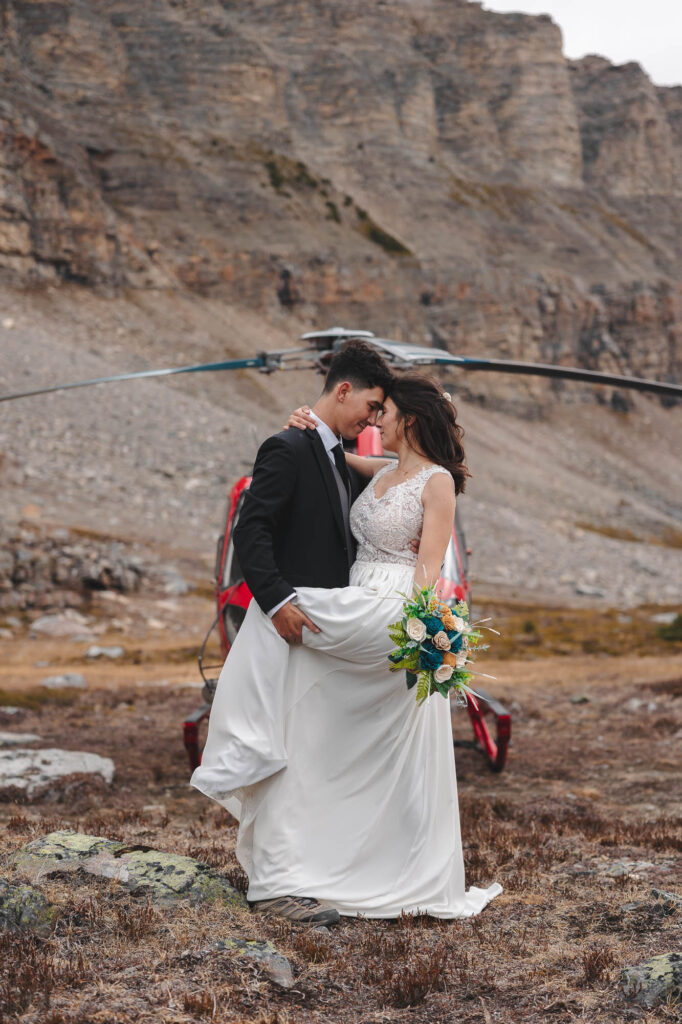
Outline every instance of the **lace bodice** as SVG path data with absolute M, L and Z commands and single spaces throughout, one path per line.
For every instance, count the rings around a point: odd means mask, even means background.
M 449 473 L 444 467 L 432 464 L 426 466 L 415 475 L 400 483 L 391 486 L 387 492 L 378 499 L 375 494 L 375 487 L 380 477 L 394 469 L 396 464 L 390 463 L 378 471 L 352 506 L 350 513 L 350 523 L 353 534 L 358 543 L 356 561 L 401 564 L 412 566 L 416 565 L 417 557 L 410 548 L 410 543 L 418 534 L 422 526 L 423 518 L 422 492 L 429 478 L 436 473 Z

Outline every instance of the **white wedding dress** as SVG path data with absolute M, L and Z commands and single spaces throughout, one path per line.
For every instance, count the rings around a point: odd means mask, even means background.
M 386 626 L 400 617 L 404 594 L 411 589 L 416 559 L 409 546 L 423 524 L 422 490 L 430 475 L 447 470 L 431 465 L 377 499 L 374 491 L 378 478 L 393 467 L 381 468 L 352 506 L 350 522 L 358 547 L 348 588 L 297 588 L 297 603 L 322 630 L 318 635 L 304 628 L 304 646 L 289 647 L 254 600 L 222 670 L 212 708 L 202 764 L 192 775 L 192 785 L 227 808 L 240 822 L 236 854 L 249 877 L 248 899 L 257 900 L 291 894 L 330 900 L 342 915 L 381 918 L 422 912 L 442 919 L 477 915 L 503 888 L 496 882 L 485 888 L 465 887 L 449 703 L 436 693 L 419 707 L 403 673 L 390 671 L 387 656 L 393 647 Z

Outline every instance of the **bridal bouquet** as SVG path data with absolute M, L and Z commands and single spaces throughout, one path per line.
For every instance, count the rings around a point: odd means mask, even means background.
M 466 693 L 476 693 L 467 685 L 473 674 L 465 668 L 471 661 L 472 651 L 486 649 L 487 645 L 481 645 L 482 633 L 469 623 L 469 611 L 466 602 L 461 601 L 452 609 L 438 598 L 433 587 L 424 587 L 405 600 L 402 618 L 389 626 L 389 634 L 397 649 L 389 654 L 392 671 L 406 671 L 408 688 L 417 685 L 416 698 L 419 705 L 437 690 L 446 699 L 452 689 L 460 703 L 466 703 Z

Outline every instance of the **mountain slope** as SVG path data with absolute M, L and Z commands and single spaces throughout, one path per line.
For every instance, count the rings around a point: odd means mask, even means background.
M 187 290 L 255 311 L 269 321 L 288 310 L 307 323 L 351 321 L 385 334 L 431 340 L 461 351 L 565 362 L 679 380 L 682 241 L 682 88 L 656 89 L 636 64 L 614 67 L 599 57 L 570 63 L 562 57 L 560 29 L 547 17 L 492 13 L 464 0 L 390 0 L 372 5 L 334 0 L 262 0 L 254 3 L 153 0 L 143 5 L 127 0 L 11 0 L 3 6 L 0 268 L 11 285 L 69 281 L 115 293 L 122 289 Z M 511 403 L 545 401 L 559 393 L 545 382 L 499 380 L 484 389 Z

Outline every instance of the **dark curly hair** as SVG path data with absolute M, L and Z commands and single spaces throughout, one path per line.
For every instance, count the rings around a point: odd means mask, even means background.
M 445 394 L 439 381 L 433 377 L 417 373 L 410 372 L 394 378 L 388 394 L 397 407 L 404 426 L 406 442 L 414 449 L 421 451 L 431 461 L 446 468 L 453 477 L 456 495 L 464 491 L 467 477 L 471 476 L 466 464 L 465 452 L 461 442 L 464 432 L 456 420 L 456 409 L 450 398 Z M 406 421 L 413 416 L 415 421 L 409 426 Z
M 387 394 L 393 379 L 393 375 L 389 367 L 376 348 L 359 339 L 352 339 L 343 345 L 331 361 L 325 379 L 324 392 L 329 393 L 339 382 L 348 381 L 357 389 L 381 387 Z

